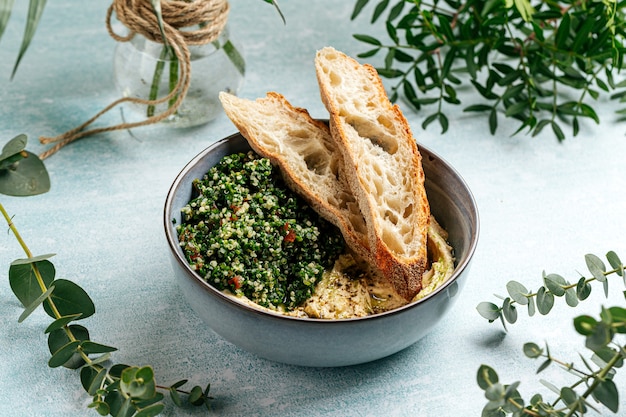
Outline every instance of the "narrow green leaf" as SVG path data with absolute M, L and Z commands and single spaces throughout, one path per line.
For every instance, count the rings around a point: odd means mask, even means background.
M 423 129 L 426 130 L 428 126 L 438 118 L 438 113 L 434 113 L 430 115 L 423 121 L 422 126 Z
M 54 253 L 50 253 L 29 258 L 23 258 L 17 259 L 12 262 L 11 261 L 11 265 L 28 265 L 36 263 L 41 261 L 46 260 L 56 255 Z
M 509 117 L 520 115 L 528 109 L 528 103 L 524 101 L 518 101 L 506 107 L 505 114 L 508 118 Z
M 553 120 L 551 124 L 553 132 L 559 141 L 563 141 L 565 138 L 565 136 L 562 130 L 558 124 L 558 123 L 554 121 Z
M 5 30 L 11 15 L 12 7 L 13 9 L 14 0 L 4 0 L 4 3 L 2 7 L 0 7 L 0 38 L 1 38 Z
M 243 57 L 232 42 L 229 40 L 223 45 L 223 49 L 229 59 L 233 65 L 241 75 L 245 75 L 246 66 L 245 61 Z
M 13 78 L 25 53 L 29 47 L 35 33 L 46 4 L 46 0 L 30 0 L 25 30 L 20 48 L 12 73 L 11 78 Z
M 107 352 L 108 353 L 102 354 L 103 355 L 91 359 L 91 364 L 93 365 L 103 363 L 109 361 L 111 357 L 111 354 Z
M 508 87 L 502 96 L 502 100 L 508 100 L 518 98 L 519 95 L 523 92 L 527 85 L 523 84 L 518 84 L 516 85 L 512 85 Z
M 365 52 L 357 54 L 357 57 L 360 58 L 369 58 L 377 54 L 380 50 L 380 48 L 376 48 Z
M 493 136 L 494 135 L 497 129 L 498 123 L 497 112 L 494 106 L 491 111 L 489 115 L 489 121 L 488 119 L 489 124 L 490 132 Z
M 385 10 L 389 4 L 389 0 L 381 0 L 377 5 L 375 8 L 371 21 L 371 23 L 375 23 Z
M 350 20 L 354 20 L 360 14 L 363 9 L 369 2 L 369 0 L 357 0 L 356 5 L 355 3 L 354 8 L 352 11 L 352 15 L 350 16 Z
M 61 366 L 68 362 L 77 351 L 80 341 L 73 341 L 68 343 L 62 347 L 54 353 L 48 362 L 49 367 L 53 368 Z
M 388 21 L 392 21 L 396 19 L 401 14 L 403 9 L 406 2 L 404 1 L 399 1 L 390 11 L 390 12 L 387 18 Z
M 354 34 L 353 36 L 355 39 L 365 43 L 377 46 L 382 46 L 382 43 L 377 39 L 369 35 L 361 34 Z
M 480 104 L 475 104 L 477 105 L 471 105 L 465 108 L 463 112 L 481 112 L 488 111 L 492 110 L 492 106 Z
M 399 45 L 400 44 L 400 40 L 397 32 L 397 28 L 394 26 L 392 22 L 386 20 L 385 24 L 387 32 L 387 33 L 389 37 L 395 45 Z
M 585 261 L 588 268 L 591 273 L 595 279 L 601 282 L 607 281 L 605 276 L 606 268 L 605 264 L 600 258 L 595 255 L 591 254 L 587 254 L 585 257 Z
M 112 352 L 117 350 L 117 348 L 110 346 L 97 343 L 90 341 L 83 341 L 80 346 L 83 352 L 87 354 L 96 354 L 103 353 Z
M 438 114 L 438 118 L 440 125 L 442 129 L 441 134 L 445 134 L 447 131 L 449 127 L 449 122 L 447 117 L 444 113 L 440 112 Z
M 533 130 L 532 137 L 533 135 L 533 137 L 537 135 L 542 131 L 545 126 L 551 123 L 551 120 L 547 119 L 543 119 L 539 121 Z
M 570 34 L 571 18 L 570 13 L 565 13 L 562 17 L 558 28 L 556 34 L 555 43 L 557 48 L 561 49 L 565 49 Z
M 135 415 L 135 417 L 153 417 L 159 415 L 164 410 L 165 406 L 161 403 L 156 403 L 158 404 L 153 404 L 138 411 Z
M 552 360 L 548 358 L 540 365 L 536 371 L 537 375 L 538 374 L 547 368 L 552 362 Z

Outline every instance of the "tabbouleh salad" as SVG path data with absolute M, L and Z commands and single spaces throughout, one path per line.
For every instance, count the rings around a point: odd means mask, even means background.
M 242 295 L 261 306 L 280 311 L 293 310 L 311 296 L 325 269 L 331 266 L 344 250 L 345 243 L 339 230 L 321 217 L 300 197 L 285 186 L 278 169 L 272 166 L 269 160 L 249 152 L 226 156 L 200 179 L 193 180 L 195 196 L 182 210 L 182 224 L 177 227 L 181 247 L 191 267 L 208 282 L 220 290 L 227 290 L 237 295 Z

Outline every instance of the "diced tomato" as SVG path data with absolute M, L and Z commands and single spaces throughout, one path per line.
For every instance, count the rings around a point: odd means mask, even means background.
M 229 284 L 235 287 L 235 289 L 237 289 L 241 288 L 243 279 L 241 276 L 237 275 L 228 280 L 228 284 Z
M 285 234 L 284 241 L 285 241 L 290 243 L 295 241 L 296 239 L 296 234 L 293 230 L 289 230 L 287 234 L 286 236 Z

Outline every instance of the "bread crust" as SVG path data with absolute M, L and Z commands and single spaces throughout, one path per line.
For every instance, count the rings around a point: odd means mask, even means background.
M 368 64 L 363 65 L 333 48 L 327 47 L 317 52 L 315 63 L 322 101 L 329 112 L 331 134 L 342 154 L 349 185 L 358 202 L 368 228 L 368 238 L 375 265 L 391 282 L 398 293 L 407 299 L 412 299 L 421 288 L 421 278 L 427 266 L 427 234 L 430 217 L 430 210 L 424 186 L 424 175 L 421 163 L 421 156 L 409 126 L 398 106 L 390 103 L 381 80 L 376 70 Z
M 223 92 L 219 97 L 227 115 L 246 139 L 253 150 L 279 167 L 287 185 L 304 198 L 315 211 L 340 229 L 349 247 L 359 256 L 371 263 L 369 243 L 365 221 L 346 181 L 340 153 L 331 137 L 329 128 L 326 123 L 311 118 L 307 110 L 292 106 L 281 94 L 274 92 L 267 92 L 266 97 L 251 101 Z

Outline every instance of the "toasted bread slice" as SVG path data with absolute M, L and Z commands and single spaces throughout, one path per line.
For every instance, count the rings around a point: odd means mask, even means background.
M 351 189 L 358 202 L 368 228 L 368 238 L 376 265 L 391 282 L 401 296 L 411 300 L 421 288 L 421 277 L 427 266 L 427 234 L 430 216 L 430 210 L 424 186 L 424 175 L 421 163 L 421 156 L 407 122 L 397 105 L 391 104 L 376 70 L 369 65 L 360 65 L 357 61 L 329 46 L 317 52 L 315 64 L 322 100 L 329 112 L 331 133 L 343 155 L 346 175 Z
M 312 119 L 306 110 L 293 107 L 282 95 L 272 92 L 267 93 L 266 97 L 251 101 L 223 92 L 218 95 L 227 115 L 246 139 L 254 151 L 263 156 L 279 167 L 288 186 L 303 197 L 312 208 L 340 229 L 349 247 L 357 254 L 365 259 L 369 259 L 370 252 L 365 221 L 342 173 L 341 155 L 330 135 L 329 127 L 325 123 Z

